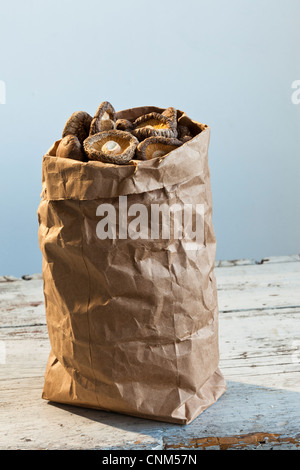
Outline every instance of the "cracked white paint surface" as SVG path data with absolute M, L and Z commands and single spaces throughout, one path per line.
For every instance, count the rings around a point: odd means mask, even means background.
M 44 371 L 50 348 L 44 311 L 42 283 L 40 274 L 33 275 L 31 280 L 9 279 L 0 278 L 0 341 L 5 351 L 5 359 L 0 364 L 0 396 L 1 418 L 0 449 L 151 449 L 204 447 L 196 442 L 204 442 L 210 448 L 221 448 L 221 444 L 209 445 L 211 438 L 220 438 L 220 443 L 227 436 L 233 448 L 274 448 L 287 449 L 298 448 L 299 442 L 300 404 L 300 268 L 299 255 L 290 257 L 264 259 L 262 265 L 241 260 L 225 263 L 216 269 L 220 315 L 220 367 L 227 381 L 228 390 L 223 397 L 188 426 L 174 425 L 104 412 L 49 403 L 41 399 Z M 247 442 L 248 437 L 258 433 L 266 433 L 255 444 Z

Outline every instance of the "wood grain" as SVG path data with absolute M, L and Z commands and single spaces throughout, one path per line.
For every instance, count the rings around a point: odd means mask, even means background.
M 30 280 L 0 278 L 0 395 L 1 421 L 0 449 L 221 449 L 298 449 L 300 444 L 300 409 L 299 405 L 300 391 L 300 268 L 299 255 L 289 257 L 266 258 L 259 264 L 245 260 L 225 263 L 215 269 L 217 279 L 220 314 L 220 367 L 227 381 L 228 389 L 225 395 L 191 424 L 185 427 L 109 413 L 64 405 L 51 404 L 41 399 L 44 372 L 50 346 L 47 331 L 41 278 L 37 274 Z

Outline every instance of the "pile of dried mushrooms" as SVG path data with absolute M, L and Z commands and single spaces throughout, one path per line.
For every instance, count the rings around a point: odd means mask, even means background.
M 55 156 L 83 161 L 96 160 L 101 162 L 121 165 L 127 163 L 131 160 L 149 160 L 153 158 L 164 156 L 188 141 L 193 137 L 191 130 L 186 126 L 178 124 L 177 117 L 177 110 L 171 106 L 161 113 L 153 112 L 139 117 L 132 122 L 125 119 L 117 119 L 115 109 L 108 101 L 101 103 L 93 118 L 85 111 L 74 112 L 67 121 L 62 133 L 62 138 L 57 148 Z

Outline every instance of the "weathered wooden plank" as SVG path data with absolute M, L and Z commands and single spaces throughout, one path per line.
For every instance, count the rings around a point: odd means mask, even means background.
M 200 450 L 207 448 L 226 448 L 259 447 L 299 448 L 299 430 L 300 414 L 298 393 L 235 382 L 228 382 L 228 391 L 216 404 L 208 409 L 189 426 L 174 425 L 71 406 L 50 404 L 40 398 L 42 378 L 13 380 L 13 386 L 2 390 L 1 421 L 6 425 L 0 436 L 0 448 L 25 449 L 156 449 L 196 448 Z
M 6 355 L 5 364 L 0 364 L 0 397 L 2 432 L 0 436 L 0 448 L 49 449 L 113 449 L 117 448 L 128 449 L 238 449 L 243 448 L 268 449 L 272 448 L 287 449 L 299 448 L 300 410 L 299 406 L 300 378 L 300 347 L 299 308 L 300 262 L 289 262 L 254 264 L 241 264 L 216 269 L 220 310 L 220 365 L 228 384 L 228 392 L 190 425 L 185 427 L 80 408 L 50 404 L 41 399 L 44 372 L 50 346 L 47 332 L 43 302 L 42 281 L 38 278 L 30 281 L 20 280 L 0 283 L 0 342 L 5 345 Z
M 297 255 L 280 256 L 276 256 L 266 257 L 262 259 L 260 263 L 262 264 L 271 263 L 276 263 L 276 264 L 280 263 L 284 263 L 300 261 L 300 254 L 295 254 Z
M 300 439 L 299 430 L 300 418 L 299 393 L 248 384 L 243 384 L 238 381 L 228 381 L 228 390 L 214 406 L 206 410 L 194 423 L 191 427 L 180 428 L 175 431 L 170 429 L 164 433 L 164 445 L 170 449 L 179 448 L 243 448 L 244 443 L 246 448 L 252 447 L 267 448 L 300 448 Z
M 18 280 L 14 282 L 10 282 L 0 283 L 0 332 L 4 327 L 11 326 L 34 325 L 46 324 L 44 305 L 43 284 L 41 279 L 27 281 L 23 280 Z
M 109 448 L 114 444 L 127 448 L 150 449 L 162 447 L 162 434 L 165 424 L 121 415 L 65 405 L 51 404 L 41 399 L 41 392 L 43 384 L 43 378 L 29 378 L 21 380 L 15 379 L 10 382 L 10 386 L 3 387 L 1 394 L 1 419 L 2 427 L 0 435 L 0 449 L 86 449 Z
M 215 270 L 217 279 L 219 306 L 221 312 L 226 311 L 265 309 L 300 306 L 300 262 L 288 263 L 270 264 L 243 266 L 236 266 L 233 268 L 218 268 Z
M 238 377 L 241 382 L 274 387 L 283 388 L 300 392 L 300 308 L 284 308 L 286 309 L 240 312 L 221 313 L 220 318 L 220 365 L 227 378 L 234 381 Z
M 32 327 L 12 329 L 5 329 L 6 337 L 0 329 L 0 341 L 4 341 L 6 353 L 5 364 L 0 364 L 0 391 L 5 381 L 8 385 L 10 379 L 20 379 L 26 377 L 40 377 L 44 375 L 46 365 L 50 349 L 50 343 L 48 337 L 46 325 L 42 327 Z

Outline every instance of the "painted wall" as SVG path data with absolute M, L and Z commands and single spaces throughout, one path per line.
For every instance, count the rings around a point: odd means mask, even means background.
M 292 83 L 300 79 L 299 42 L 300 38 L 300 0 L 288 0 L 283 4 L 277 0 L 188 0 L 184 2 L 175 0 L 151 1 L 133 0 L 108 2 L 87 0 L 11 1 L 1 5 L 0 46 L 0 154 L 1 158 L 0 187 L 1 192 L 0 275 L 7 274 L 19 275 L 41 271 L 41 258 L 37 237 L 37 210 L 41 189 L 41 157 L 54 141 L 59 138 L 66 120 L 73 111 L 84 110 L 92 115 L 101 101 L 109 100 L 117 110 L 143 105 L 173 106 L 186 111 L 191 117 L 211 126 L 210 162 L 214 205 L 214 222 L 218 243 L 217 259 L 231 259 L 246 257 L 260 259 L 265 256 L 299 253 L 300 225 L 299 157 L 300 151 L 300 87 L 292 90 Z

